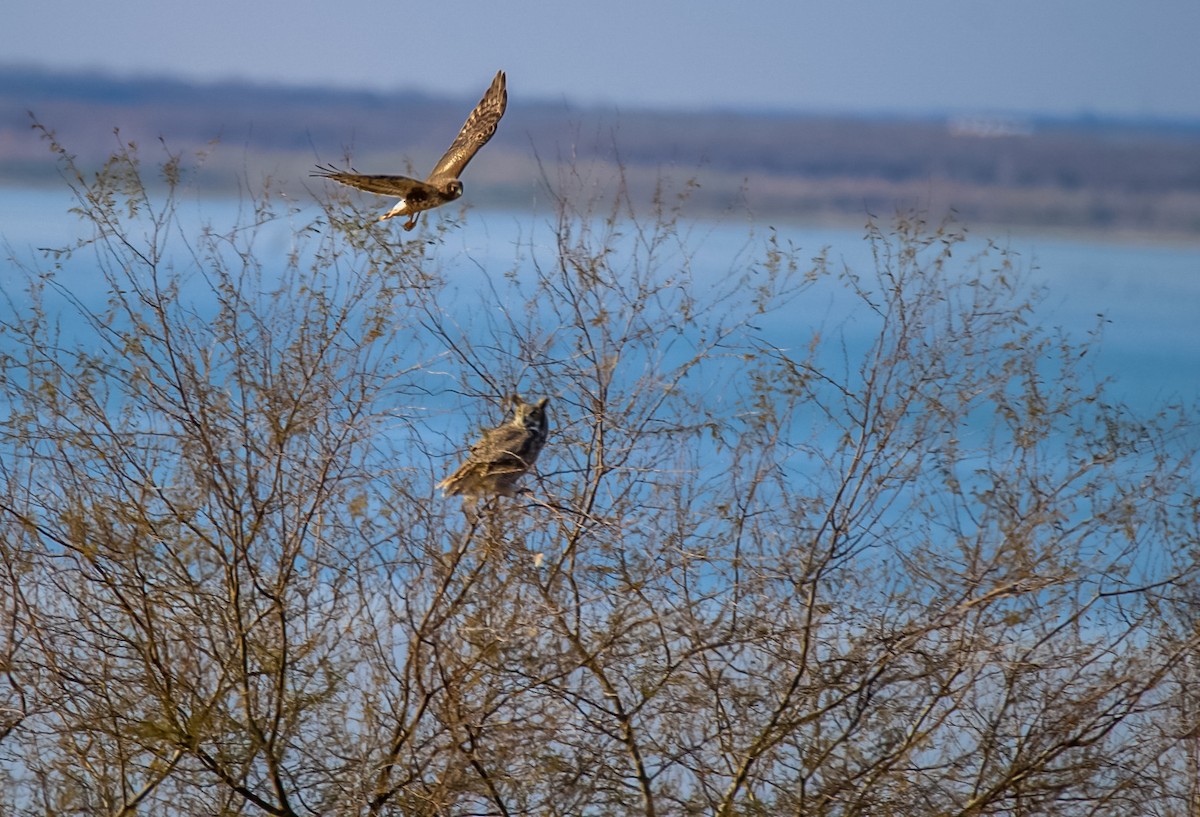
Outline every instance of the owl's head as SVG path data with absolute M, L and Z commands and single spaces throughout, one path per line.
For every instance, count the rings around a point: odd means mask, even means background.
M 442 190 L 448 201 L 457 199 L 463 195 L 463 186 L 461 181 L 457 179 L 451 179 L 443 186 Z
M 544 397 L 534 403 L 525 402 L 519 395 L 514 394 L 511 398 L 514 412 L 513 423 L 524 428 L 544 430 L 547 426 L 547 416 L 546 407 L 550 398 Z

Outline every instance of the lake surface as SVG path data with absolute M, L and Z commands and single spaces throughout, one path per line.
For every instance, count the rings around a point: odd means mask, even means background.
M 1196 403 L 1200 398 L 1200 247 L 1020 235 L 991 237 L 1018 256 L 1032 284 L 1045 286 L 1046 298 L 1035 317 L 1048 325 L 1061 326 L 1079 340 L 1096 327 L 1098 313 L 1105 316 L 1103 342 L 1093 364 L 1098 374 L 1116 378 L 1116 394 L 1136 408 L 1148 410 L 1166 402 Z M 553 253 L 554 239 L 549 214 L 471 209 L 462 228 L 449 233 L 437 256 L 444 269 L 462 269 L 461 288 L 482 271 L 495 276 L 529 263 L 530 256 Z M 66 211 L 74 204 L 64 190 L 0 189 L 0 287 L 12 298 L 20 291 L 22 277 L 12 259 L 43 265 L 37 248 L 65 246 L 81 234 L 80 218 Z M 744 255 L 751 230 L 761 237 L 768 227 L 733 219 L 723 223 L 689 223 L 693 276 L 718 280 Z M 776 228 L 780 240 L 800 247 L 805 259 L 828 246 L 831 259 L 865 272 L 871 268 L 871 254 L 861 229 L 782 227 Z M 245 203 L 221 199 L 183 200 L 180 209 L 184 223 L 209 221 L 218 227 L 237 223 Z M 289 251 L 292 225 L 281 222 L 267 226 L 260 248 L 265 257 Z M 96 283 L 78 261 L 59 277 L 65 283 L 77 277 L 81 295 Z M 778 327 L 780 347 L 803 345 L 808 335 L 787 338 L 789 327 L 785 321 Z

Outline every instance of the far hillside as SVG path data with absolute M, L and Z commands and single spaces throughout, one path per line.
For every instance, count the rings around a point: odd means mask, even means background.
M 747 111 L 667 111 L 584 107 L 522 96 L 519 76 L 509 76 L 510 106 L 500 131 L 464 176 L 473 205 L 522 206 L 538 196 L 538 188 L 560 162 L 579 162 L 599 178 L 614 178 L 620 165 L 637 198 L 662 176 L 698 183 L 693 202 L 699 214 L 746 210 L 760 219 L 801 222 L 861 220 L 864 215 L 918 205 L 936 215 L 952 208 L 964 222 L 1018 228 L 1130 231 L 1185 238 L 1200 238 L 1200 123 L 1143 122 L 1094 119 L 1056 120 L 986 116 L 890 118 Z M 85 163 L 101 162 L 119 140 L 155 149 L 160 140 L 172 151 L 208 154 L 193 184 L 202 190 L 227 191 L 269 176 L 301 193 L 314 163 L 352 164 L 361 172 L 426 172 L 452 138 L 479 94 L 448 99 L 412 92 L 381 93 L 237 83 L 196 84 L 164 79 L 130 79 L 0 68 L 0 183 L 41 185 L 56 180 L 53 156 L 31 126 L 34 117 Z

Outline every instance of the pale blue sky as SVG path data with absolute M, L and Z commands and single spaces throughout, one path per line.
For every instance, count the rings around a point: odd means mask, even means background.
M 0 61 L 63 68 L 99 68 L 119 74 L 163 74 L 205 80 L 242 78 L 256 81 L 475 95 L 499 67 L 508 71 L 510 93 L 543 99 L 636 106 L 771 108 L 783 110 L 873 112 L 1000 112 L 1200 118 L 1200 0 L 827 0 L 747 0 L 739 4 L 701 0 L 609 0 L 581 3 L 564 0 L 463 0 L 363 0 L 338 4 L 308 0 L 121 0 L 110 4 L 87 0 L 8 0 L 0 29 Z

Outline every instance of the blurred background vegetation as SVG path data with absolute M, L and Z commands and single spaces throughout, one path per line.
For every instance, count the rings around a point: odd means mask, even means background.
M 1200 237 L 1200 124 L 1164 121 L 1076 118 L 830 116 L 722 111 L 666 112 L 635 108 L 601 109 L 513 97 L 503 126 L 488 147 L 489 161 L 473 164 L 467 181 L 472 203 L 524 207 L 537 193 L 539 166 L 584 159 L 623 167 L 629 184 L 649 189 L 660 170 L 673 167 L 694 180 L 693 213 L 745 211 L 760 219 L 788 222 L 861 224 L 866 213 L 889 215 L 898 204 L 918 207 L 937 218 L 950 211 L 973 227 L 1104 232 L 1190 240 Z M 31 130 L 30 110 L 70 146 L 83 166 L 98 166 L 121 141 L 146 145 L 162 139 L 172 151 L 207 152 L 215 140 L 230 146 L 201 162 L 190 185 L 216 193 L 234 192 L 249 168 L 279 179 L 302 180 L 314 163 L 351 159 L 360 172 L 391 173 L 432 166 L 476 98 L 448 99 L 413 93 L 386 93 L 234 83 L 196 83 L 0 67 L 0 181 L 8 185 L 55 184 L 55 158 Z

